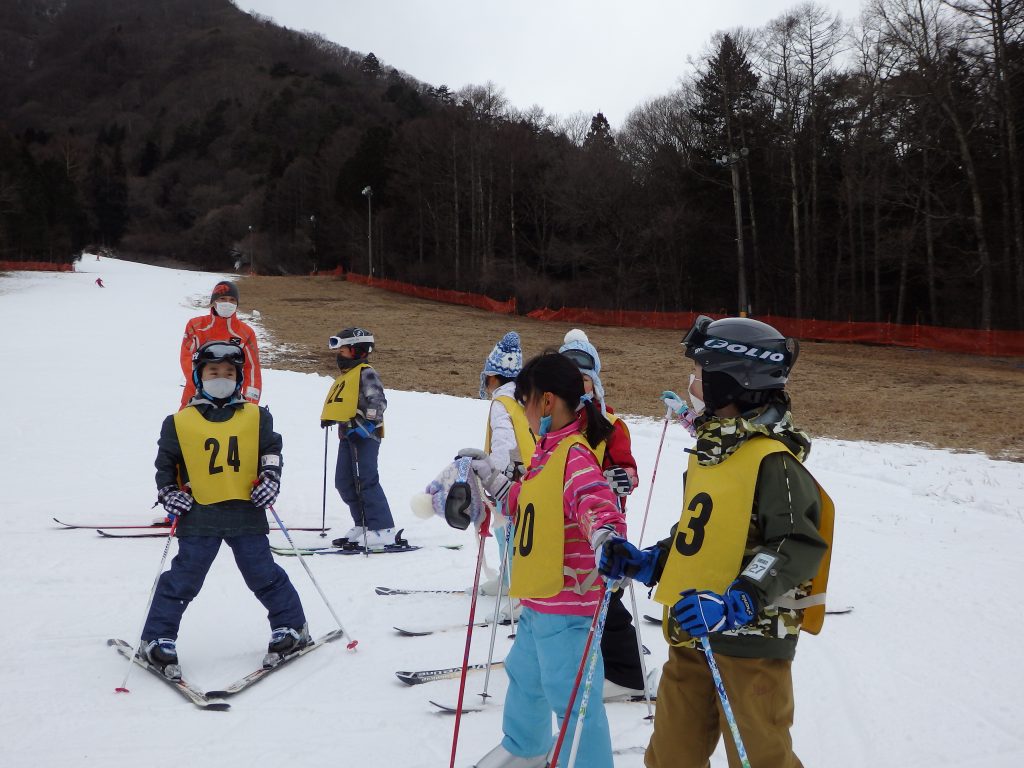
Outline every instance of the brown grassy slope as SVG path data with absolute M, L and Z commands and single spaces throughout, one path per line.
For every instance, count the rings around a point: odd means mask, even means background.
M 1024 435 L 1013 419 L 1016 404 L 1023 402 L 1024 358 L 999 359 L 848 344 L 805 343 L 790 384 L 797 423 L 817 436 L 888 442 L 917 442 L 945 448 L 984 452 L 991 456 L 1024 461 Z M 519 331 L 527 357 L 560 342 L 569 325 L 508 316 L 401 296 L 331 278 L 291 277 L 247 277 L 240 286 L 243 312 L 259 309 L 265 329 L 290 351 L 276 354 L 270 363 L 275 367 L 334 375 L 334 356 L 326 348 L 327 337 L 347 326 L 364 326 L 374 332 L 378 347 L 371 360 L 388 388 L 476 397 L 482 362 L 496 341 L 508 330 Z M 681 332 L 582 326 L 599 351 L 608 402 L 621 412 L 659 417 L 664 413 L 657 396 L 666 388 L 684 393 L 691 365 L 680 353 Z

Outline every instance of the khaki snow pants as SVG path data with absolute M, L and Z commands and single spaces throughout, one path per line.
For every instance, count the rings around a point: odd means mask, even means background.
M 670 647 L 668 661 L 665 665 L 658 690 L 654 729 L 645 757 L 646 768 L 708 768 L 719 739 L 724 736 L 730 768 L 740 768 L 741 762 L 703 651 L 698 649 Z M 790 730 L 795 714 L 790 661 L 730 657 L 716 654 L 716 659 L 750 764 L 754 768 L 803 768 L 793 751 Z

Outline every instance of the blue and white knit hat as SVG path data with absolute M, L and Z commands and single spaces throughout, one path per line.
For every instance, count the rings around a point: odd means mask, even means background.
M 590 378 L 592 382 L 595 398 L 599 401 L 602 413 L 606 413 L 604 388 L 599 375 L 601 367 L 600 358 L 595 347 L 590 342 L 585 332 L 579 329 L 573 329 L 566 333 L 563 344 L 559 349 L 559 353 L 574 350 L 582 352 L 593 360 L 593 366 L 587 366 L 581 362 L 581 356 L 570 356 L 579 369 L 581 373 Z
M 513 379 L 519 375 L 523 365 L 523 359 L 520 338 L 516 332 L 510 331 L 496 344 L 486 359 L 481 374 L 480 399 L 489 399 L 485 385 L 487 375 L 500 376 Z

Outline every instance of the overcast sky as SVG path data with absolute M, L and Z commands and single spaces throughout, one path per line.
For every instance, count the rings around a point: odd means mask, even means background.
M 758 27 L 798 4 L 798 0 L 518 0 L 505 2 L 490 0 L 237 0 L 238 7 L 273 17 L 278 24 L 294 29 L 317 31 L 329 39 L 357 52 L 372 52 L 383 62 L 432 85 L 446 84 L 454 91 L 468 84 L 495 83 L 514 106 L 525 109 L 537 103 L 549 114 L 594 113 L 602 110 L 614 127 L 619 127 L 633 107 L 673 89 L 690 67 L 687 59 L 700 57 L 713 33 L 739 26 Z M 857 21 L 862 0 L 818 0 L 818 4 L 840 13 L 846 21 Z

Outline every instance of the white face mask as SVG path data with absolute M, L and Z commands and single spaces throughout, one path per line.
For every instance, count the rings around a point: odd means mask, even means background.
M 231 397 L 235 389 L 236 383 L 234 379 L 220 378 L 214 378 L 202 382 L 202 389 L 206 394 L 215 399 L 225 400 Z
M 237 305 L 231 302 L 225 301 L 219 301 L 214 304 L 215 311 L 217 315 L 223 318 L 227 318 L 233 315 L 236 311 Z
M 693 389 L 693 385 L 696 379 L 696 375 L 690 373 L 688 389 L 688 395 L 691 402 L 692 408 L 696 415 L 703 413 L 705 409 L 705 402 L 694 394 Z

